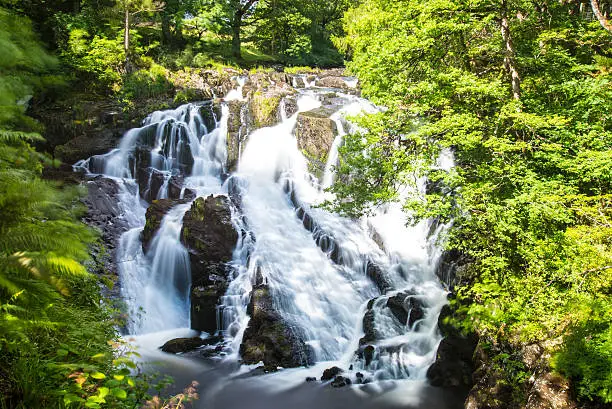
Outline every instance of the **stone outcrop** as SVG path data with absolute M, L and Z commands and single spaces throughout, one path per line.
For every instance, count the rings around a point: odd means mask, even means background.
M 241 150 L 244 149 L 249 131 L 247 118 L 248 114 L 248 102 L 236 100 L 229 103 L 228 131 L 227 138 L 227 170 L 230 172 L 235 170 L 237 165 Z
M 159 228 L 164 217 L 170 210 L 172 208 L 178 204 L 187 202 L 185 200 L 165 199 L 161 199 L 159 200 L 154 200 L 147 209 L 146 214 L 146 223 L 141 235 L 141 239 L 143 250 L 145 253 L 149 250 L 151 242 Z
M 251 298 L 247 311 L 251 318 L 248 327 L 244 333 L 240 351 L 242 359 L 245 364 L 255 364 L 262 361 L 265 367 L 274 369 L 278 367 L 288 368 L 309 365 L 313 363 L 312 353 L 310 349 L 297 335 L 274 308 L 271 294 L 267 285 L 259 284 L 254 287 L 251 293 Z
M 334 113 L 333 109 L 322 107 L 309 111 L 299 113 L 297 119 L 296 136 L 298 143 L 298 147 L 309 161 L 309 170 L 317 176 L 321 176 L 325 168 L 328 153 L 338 132 L 336 124 L 330 117 Z
M 388 299 L 386 305 L 402 325 L 407 325 L 410 327 L 417 321 L 424 317 L 424 312 L 423 307 L 417 298 L 406 293 L 398 293 Z
M 194 201 L 190 210 L 185 214 L 181 234 L 181 241 L 189 251 L 191 266 L 192 283 L 191 294 L 191 328 L 212 333 L 217 330 L 217 313 L 216 309 L 219 299 L 225 292 L 227 288 L 227 280 L 230 269 L 227 263 L 231 261 L 233 250 L 239 237 L 231 221 L 231 207 L 230 200 L 225 196 L 210 196 L 205 198 L 199 198 Z

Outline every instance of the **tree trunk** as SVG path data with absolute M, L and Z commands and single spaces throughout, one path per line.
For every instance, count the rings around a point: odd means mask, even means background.
M 521 80 L 516 66 L 515 55 L 515 51 L 511 35 L 508 16 L 507 4 L 505 0 L 501 4 L 501 32 L 504 43 L 505 50 L 504 51 L 504 66 L 510 75 L 511 77 L 512 90 L 514 99 L 519 101 L 521 93 Z
M 241 33 L 242 13 L 236 12 L 232 21 L 232 55 L 238 60 L 242 60 L 241 51 L 241 39 L 240 35 Z
M 598 3 L 597 4 L 597 0 L 590 0 L 590 3 L 594 14 L 600 23 L 603 28 L 612 33 L 612 25 L 602 13 Z
M 162 34 L 162 44 L 166 45 L 167 46 L 172 46 L 173 44 L 173 40 L 171 31 L 170 26 L 170 20 L 169 16 L 165 15 L 163 15 L 161 20 Z
M 130 28 L 130 15 L 128 6 L 126 4 L 125 8 L 124 21 L 124 42 L 125 64 L 125 70 L 128 74 L 131 70 L 131 64 L 129 58 Z

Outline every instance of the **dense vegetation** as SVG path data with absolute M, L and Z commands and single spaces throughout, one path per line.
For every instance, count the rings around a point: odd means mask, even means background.
M 0 407 L 164 407 L 196 397 L 193 386 L 168 402 L 158 398 L 149 399 L 152 378 L 139 373 L 130 356 L 135 353 L 118 341 L 119 315 L 100 294 L 101 278 L 88 271 L 101 269 L 90 257 L 91 246 L 101 247 L 97 233 L 80 222 L 84 209 L 79 201 L 80 189 L 41 179 L 43 168 L 57 165 L 47 154 L 38 152 L 34 147 L 44 148 L 43 126 L 27 115 L 34 96 L 40 102 L 63 98 L 79 101 L 82 91 L 101 101 L 110 98 L 129 108 L 139 98 L 152 98 L 173 90 L 172 72 L 203 68 L 248 67 L 276 64 L 341 65 L 343 58 L 330 41 L 332 36 L 342 34 L 341 17 L 352 2 L 219 0 L 0 0 L 0 217 Z
M 371 132 L 347 138 L 339 168 L 346 176 L 333 189 L 340 197 L 335 207 L 349 214 L 361 214 L 386 201 L 398 199 L 398 186 L 413 183 L 415 173 L 429 177 L 430 187 L 425 198 L 409 197 L 405 206 L 415 218 L 432 217 L 454 221 L 445 245 L 461 251 L 470 262 L 457 287 L 461 325 L 480 334 L 482 347 L 493 350 L 493 363 L 515 390 L 513 407 L 521 404 L 523 383 L 528 377 L 515 353 L 523 345 L 540 342 L 553 352 L 553 368 L 574 380 L 576 396 L 585 401 L 612 403 L 612 35 L 604 15 L 601 22 L 593 16 L 591 5 L 576 2 L 501 0 L 405 0 L 401 1 L 365 0 L 345 15 L 346 36 L 336 42 L 352 58 L 347 67 L 361 79 L 365 96 L 390 108 L 387 112 L 361 120 Z M 449 172 L 438 169 L 436 161 L 442 148 L 453 150 L 457 166 Z M 610 14 L 610 2 L 592 2 L 601 12 Z
M 134 98 L 159 96 L 173 87 L 171 71 L 199 68 L 248 67 L 271 64 L 337 66 L 347 57 L 349 69 L 360 78 L 365 96 L 390 109 L 383 113 L 359 119 L 369 133 L 348 136 L 341 151 L 340 180 L 333 188 L 339 199 L 335 208 L 350 215 L 362 214 L 385 202 L 399 199 L 398 187 L 414 183 L 414 175 L 427 176 L 430 182 L 426 197 L 409 197 L 404 205 L 415 220 L 430 217 L 453 222 L 445 246 L 460 251 L 470 264 L 458 279 L 456 308 L 461 327 L 479 333 L 482 347 L 491 349 L 496 368 L 514 390 L 515 407 L 524 399 L 523 383 L 528 376 L 515 352 L 529 343 L 542 343 L 553 352 L 552 367 L 573 380 L 576 395 L 585 402 L 612 403 L 612 36 L 606 16 L 612 12 L 609 0 L 576 1 L 464 0 L 341 0 L 0 0 L 0 204 L 0 407 L 100 406 L 133 407 L 146 399 L 146 380 L 127 375 L 134 364 L 117 353 L 114 313 L 100 296 L 98 278 L 87 272 L 89 246 L 96 241 L 96 234 L 79 222 L 78 190 L 41 180 L 42 166 L 53 166 L 52 160 L 32 147 L 41 143 L 42 126 L 25 114 L 33 94 L 80 89 L 129 104 Z M 444 148 L 453 151 L 457 166 L 448 173 L 437 166 L 437 159 Z

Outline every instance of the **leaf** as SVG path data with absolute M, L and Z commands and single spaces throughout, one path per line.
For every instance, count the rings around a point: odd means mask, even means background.
M 116 375 L 113 375 L 114 379 L 118 380 L 119 381 L 123 380 L 125 377 L 125 375 L 118 374 L 114 374 Z
M 127 393 L 125 390 L 118 388 L 113 388 L 112 390 L 112 394 L 119 399 L 126 399 L 127 397 Z
M 106 375 L 100 372 L 95 372 L 91 374 L 91 378 L 99 380 L 107 378 L 106 377 Z

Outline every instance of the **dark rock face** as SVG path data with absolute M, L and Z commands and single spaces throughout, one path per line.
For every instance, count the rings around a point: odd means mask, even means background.
M 340 376 L 336 376 L 333 381 L 332 380 L 331 386 L 335 388 L 338 388 L 346 386 L 351 385 L 352 381 L 347 377 Z
M 419 301 L 409 294 L 405 293 L 399 293 L 389 298 L 386 305 L 391 311 L 395 317 L 399 320 L 402 325 L 412 326 L 417 321 L 424 317 L 424 311 L 422 306 Z
M 363 323 L 364 336 L 359 341 L 359 345 L 361 346 L 373 343 L 379 339 L 379 335 L 376 329 L 375 324 L 375 314 L 373 310 L 373 306 L 376 299 L 371 299 L 367 306 L 367 310 L 363 318 L 362 325 Z
M 185 214 L 181 234 L 181 241 L 189 251 L 190 257 L 192 278 L 191 301 L 191 325 L 193 329 L 214 333 L 217 328 L 217 313 L 216 308 L 219 297 L 223 295 L 227 287 L 227 278 L 229 271 L 227 264 L 232 258 L 232 254 L 238 238 L 238 234 L 231 223 L 231 212 L 229 199 L 224 196 L 199 198 L 194 201 L 190 210 Z
M 327 381 L 333 379 L 340 374 L 344 372 L 341 368 L 335 366 L 324 370 L 324 371 L 321 378 L 321 381 Z
M 469 266 L 473 260 L 463 253 L 455 249 L 451 249 L 444 252 L 441 256 L 436 269 L 436 274 L 445 285 L 452 290 L 456 286 L 466 282 L 468 279 L 468 273 Z
M 196 349 L 205 344 L 204 340 L 198 337 L 194 337 L 192 338 L 178 338 L 171 340 L 167 342 L 160 348 L 163 352 L 172 353 L 182 353 L 191 351 Z
M 249 130 L 247 125 L 248 105 L 246 101 L 240 101 L 236 100 L 229 103 L 228 131 L 227 138 L 227 170 L 231 172 L 236 168 L 241 149 L 244 149 L 248 135 Z
M 381 293 L 385 293 L 391 289 L 392 289 L 392 285 L 380 266 L 374 262 L 369 259 L 366 264 L 366 275 L 376 284 L 379 289 Z
M 95 262 L 89 266 L 92 272 L 100 274 L 117 274 L 117 268 L 115 255 L 116 249 L 120 236 L 129 229 L 126 222 L 118 216 L 122 213 L 118 205 L 119 201 L 119 188 L 114 180 L 100 176 L 86 181 L 88 195 L 82 199 L 87 208 L 87 212 L 83 220 L 87 224 L 101 231 L 102 235 L 103 246 L 97 245 L 93 247 L 91 252 L 92 258 Z M 119 286 L 114 286 L 113 290 L 110 291 L 110 295 L 115 296 L 119 294 Z
M 240 350 L 243 363 L 252 364 L 262 361 L 266 367 L 281 367 L 288 368 L 313 364 L 312 351 L 294 332 L 275 309 L 269 289 L 266 285 L 258 285 L 253 289 L 247 312 L 251 317 L 248 328 L 245 330 Z
M 470 388 L 472 384 L 472 378 L 475 368 L 473 356 L 478 342 L 478 337 L 474 334 L 470 334 L 465 336 L 452 324 L 453 310 L 449 305 L 445 305 L 442 309 L 438 318 L 438 327 L 445 338 L 441 341 L 437 351 L 436 360 L 428 370 L 427 376 L 433 386 Z
M 146 214 L 146 223 L 141 236 L 141 239 L 143 250 L 146 253 L 149 249 L 152 240 L 159 228 L 163 218 L 169 211 L 172 208 L 178 204 L 187 202 L 171 199 L 161 199 L 159 200 L 154 200 L 147 209 Z
M 436 360 L 427 371 L 427 376 L 433 386 L 446 387 L 469 387 L 472 383 L 472 375 L 474 368 L 472 361 L 472 357 L 476 344 L 476 339 L 471 337 L 447 337 L 441 341 L 437 351 Z

